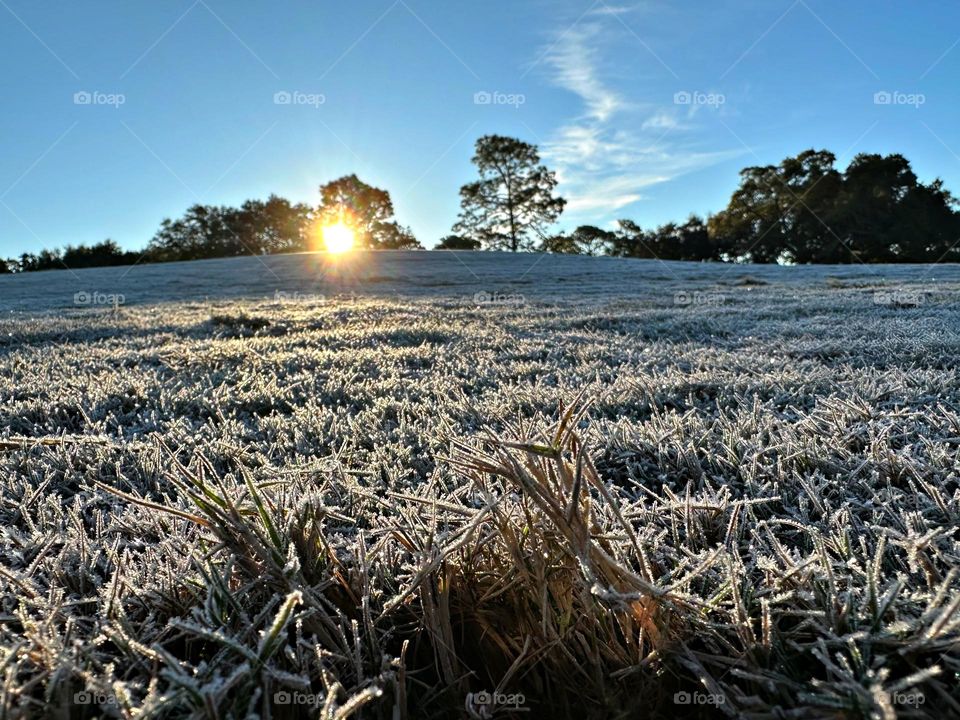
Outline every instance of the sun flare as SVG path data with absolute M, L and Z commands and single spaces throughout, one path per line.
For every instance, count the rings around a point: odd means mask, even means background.
M 321 230 L 321 234 L 325 249 L 328 253 L 335 254 L 340 254 L 350 251 L 355 246 L 355 234 L 353 230 L 341 221 L 324 226 Z

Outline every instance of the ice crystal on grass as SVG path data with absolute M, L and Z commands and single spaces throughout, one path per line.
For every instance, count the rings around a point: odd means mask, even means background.
M 118 313 L 0 320 L 0 465 L 0 584 L 0 706 L 8 717 L 409 718 L 484 716 L 520 709 L 551 717 L 960 717 L 960 516 L 957 310 L 943 293 L 916 307 L 877 307 L 870 291 L 822 283 L 786 296 L 778 283 L 730 282 L 723 304 L 675 305 L 648 297 L 573 304 L 477 305 L 421 298 L 292 304 L 244 302 L 127 307 Z

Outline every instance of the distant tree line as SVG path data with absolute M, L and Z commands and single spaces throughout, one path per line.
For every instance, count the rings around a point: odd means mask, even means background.
M 542 228 L 554 222 L 563 210 L 564 200 L 552 196 L 556 176 L 541 165 L 535 147 L 509 138 L 490 136 L 479 139 L 474 160 L 482 179 L 461 188 L 462 212 L 453 234 L 442 239 L 437 248 L 462 250 L 486 248 L 672 260 L 770 263 L 935 262 L 960 260 L 960 214 L 958 204 L 939 179 L 929 184 L 920 183 L 903 155 L 858 154 L 843 173 L 836 169 L 836 157 L 829 151 L 808 150 L 777 165 L 747 168 L 740 172 L 741 182 L 725 209 L 705 219 L 692 214 L 682 225 L 673 222 L 645 230 L 631 219 L 618 220 L 615 230 L 583 225 L 568 233 L 545 235 Z
M 109 239 L 89 246 L 79 245 L 67 245 L 65 249 L 43 250 L 36 254 L 24 253 L 18 258 L 5 261 L 0 260 L 0 273 L 25 272 L 41 270 L 69 268 L 73 269 L 133 264 L 139 256 L 139 253 L 122 250 L 116 242 Z
M 859 154 L 840 172 L 833 152 L 809 149 L 776 165 L 749 167 L 740 172 L 740 183 L 725 209 L 705 219 L 692 214 L 685 222 L 644 229 L 633 220 L 621 219 L 612 230 L 584 224 L 570 232 L 547 234 L 562 212 L 567 201 L 555 195 L 556 174 L 542 165 L 537 147 L 513 138 L 491 135 L 478 139 L 473 162 L 480 178 L 460 188 L 461 212 L 452 234 L 440 240 L 437 249 L 458 250 L 494 249 L 673 260 L 772 263 L 935 262 L 960 260 L 960 208 L 940 179 L 923 185 L 903 155 Z M 395 220 L 390 194 L 349 175 L 321 186 L 319 206 L 295 203 L 274 195 L 265 200 L 249 200 L 238 207 L 194 205 L 178 220 L 165 219 L 143 253 L 124 251 L 110 239 L 92 246 L 69 246 L 0 262 L 0 273 L 113 265 L 317 250 L 318 229 L 328 223 L 343 222 L 353 229 L 358 246 L 369 249 L 405 249 L 422 247 L 410 231 Z
M 869 262 L 934 262 L 960 259 L 960 217 L 957 202 L 938 179 L 927 185 L 919 182 L 907 159 L 900 155 L 858 154 L 842 173 L 835 168 L 836 157 L 828 151 L 808 150 L 775 166 L 751 167 L 741 171 L 741 182 L 727 208 L 708 220 L 709 235 L 724 257 L 755 262 L 832 263 Z
M 835 168 L 836 157 L 828 151 L 808 150 L 775 166 L 749 167 L 741 171 L 741 182 L 725 209 L 705 219 L 694 215 L 682 224 L 670 223 L 646 230 L 630 220 L 619 220 L 615 230 L 586 226 L 544 238 L 539 249 L 549 252 L 683 260 L 811 264 L 934 262 L 960 261 L 960 213 L 958 203 L 938 179 L 929 184 L 920 183 L 903 155 L 860 154 L 841 172 Z
M 164 219 L 159 229 L 142 252 L 124 251 L 111 239 L 91 246 L 68 246 L 63 250 L 43 250 L 37 254 L 23 254 L 18 258 L 0 262 L 0 273 L 132 264 L 138 262 L 162 262 L 295 252 L 319 249 L 319 229 L 326 223 L 345 222 L 354 232 L 356 245 L 369 249 L 408 249 L 421 247 L 411 231 L 394 220 L 394 208 L 388 192 L 365 183 L 353 174 L 330 182 L 320 188 L 321 202 L 315 207 L 273 195 L 266 200 L 248 200 L 238 207 L 195 204 L 178 219 Z

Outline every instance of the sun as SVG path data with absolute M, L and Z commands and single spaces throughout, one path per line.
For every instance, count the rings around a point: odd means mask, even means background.
M 332 254 L 340 254 L 350 251 L 355 246 L 355 234 L 353 230 L 341 221 L 323 226 L 321 230 L 321 234 L 326 251 Z

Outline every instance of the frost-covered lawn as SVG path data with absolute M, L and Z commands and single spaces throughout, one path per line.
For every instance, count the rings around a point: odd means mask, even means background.
M 116 278 L 44 273 L 0 280 L 0 301 L 9 312 L 0 323 L 0 525 L 1 529 L 0 698 L 5 717 L 452 717 L 531 710 L 529 717 L 960 717 L 960 464 L 960 311 L 956 268 L 745 268 L 550 257 L 523 278 L 484 257 L 456 276 L 459 260 L 409 252 L 449 268 L 397 274 L 395 266 L 322 285 L 260 275 L 249 292 L 198 290 L 233 286 L 209 265 L 179 266 L 118 308 L 73 305 L 75 292 L 134 293 Z

